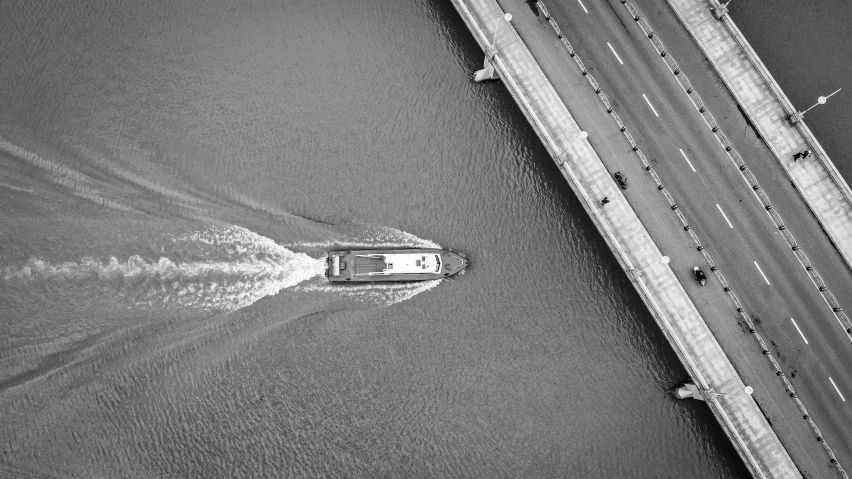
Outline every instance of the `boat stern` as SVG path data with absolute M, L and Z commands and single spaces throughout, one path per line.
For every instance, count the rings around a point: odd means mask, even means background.
M 349 252 L 345 251 L 332 251 L 328 253 L 326 264 L 326 269 L 325 273 L 327 278 L 331 281 L 344 281 L 351 280 L 350 270 L 352 269 L 348 267 L 348 257 Z

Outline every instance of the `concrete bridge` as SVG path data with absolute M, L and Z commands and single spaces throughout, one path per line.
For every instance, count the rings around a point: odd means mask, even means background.
M 551 13 L 541 1 L 532 8 L 519 0 L 452 0 L 485 55 L 484 68 L 475 74 L 477 80 L 501 78 L 642 297 L 731 441 L 755 477 L 848 477 L 840 464 L 852 459 L 851 415 L 841 388 L 852 387 L 848 370 L 852 325 L 832 291 L 852 291 L 852 194 L 803 121 L 788 121 L 795 112 L 721 6 L 701 0 L 669 0 L 671 10 L 648 19 L 629 1 L 558 3 Z M 726 133 L 738 121 L 718 122 L 714 114 L 753 124 L 765 145 L 740 133 Z M 707 289 L 690 280 L 692 264 L 704 264 L 712 273 Z M 616 169 L 629 175 L 631 187 L 623 192 L 611 178 Z M 815 155 L 795 161 L 792 154 L 809 148 Z M 802 349 L 796 357 L 807 370 L 785 358 Z M 716 71 L 705 71 L 704 54 Z M 674 42 L 664 44 L 660 36 L 669 36 Z M 737 103 L 749 118 L 742 118 Z M 816 252 L 811 260 L 804 251 Z

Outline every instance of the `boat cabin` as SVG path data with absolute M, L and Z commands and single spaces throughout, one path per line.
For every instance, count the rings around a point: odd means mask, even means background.
M 428 253 L 397 253 L 393 254 L 377 254 L 355 255 L 355 275 L 382 275 L 399 274 L 440 273 L 442 265 L 440 255 Z

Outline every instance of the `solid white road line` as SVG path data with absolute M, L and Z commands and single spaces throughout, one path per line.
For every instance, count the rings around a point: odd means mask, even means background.
M 844 397 L 837 386 L 836 385 L 831 377 L 829 377 L 829 379 L 831 383 L 842 400 L 844 402 L 846 401 Z
M 645 94 L 642 94 L 643 98 L 645 99 L 649 106 L 652 110 L 655 115 L 655 116 L 659 117 L 659 114 L 658 114 Z
M 694 173 L 696 171 L 692 164 L 688 158 L 685 154 L 682 149 L 679 149 L 682 155 Z
M 727 223 L 732 230 L 733 228 L 733 226 L 726 215 L 725 214 L 719 204 L 716 204 L 717 207 Z
M 580 5 L 587 14 L 589 13 L 585 6 L 583 4 L 581 0 L 578 0 L 578 1 Z
M 756 261 L 754 261 L 754 263 L 760 273 L 767 284 L 768 285 L 770 285 L 770 283 L 765 275 L 761 269 Z
M 624 65 L 623 61 L 621 60 L 619 56 L 616 52 L 612 46 L 608 41 L 607 44 L 614 55 L 620 63 L 622 65 Z
M 808 342 L 803 333 L 793 318 L 791 317 L 790 319 L 802 338 L 807 345 L 808 343 Z

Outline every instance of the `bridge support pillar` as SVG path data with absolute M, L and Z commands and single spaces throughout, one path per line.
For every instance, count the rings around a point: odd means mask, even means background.
M 691 398 L 696 399 L 702 401 L 706 401 L 706 400 L 700 389 L 694 384 L 689 382 L 678 387 L 673 390 L 673 395 L 678 399 L 686 399 Z
M 472 76 L 473 81 L 478 82 L 493 80 L 499 80 L 500 78 L 499 74 L 494 67 L 492 61 L 497 52 L 496 48 L 490 47 L 486 50 L 486 55 L 483 65 L 483 69 L 476 71 Z

